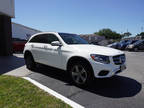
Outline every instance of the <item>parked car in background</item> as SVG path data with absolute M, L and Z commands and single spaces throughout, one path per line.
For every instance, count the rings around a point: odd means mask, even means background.
M 128 45 L 133 44 L 139 40 L 129 40 L 127 43 Z
M 13 52 L 23 52 L 24 48 L 25 45 L 27 41 L 26 40 L 18 39 L 13 39 L 12 44 Z
M 144 50 L 144 40 L 139 40 L 135 42 L 135 43 L 128 45 L 126 49 L 132 51 Z
M 127 50 L 128 46 L 137 42 L 139 40 L 129 40 L 127 43 L 126 48 L 125 46 L 125 50 Z
M 108 78 L 113 76 L 126 69 L 126 60 L 124 52 L 111 48 L 96 45 L 88 44 L 88 42 L 81 38 L 79 35 L 66 33 L 50 32 L 42 32 L 44 33 L 39 33 L 32 36 L 26 44 L 24 50 L 24 57 L 26 65 L 27 68 L 33 70 L 37 66 L 36 63 L 39 63 L 53 67 L 64 70 L 70 74 L 71 78 L 72 81 L 77 85 L 86 85 L 91 82 L 95 78 Z
M 125 48 L 126 44 L 129 40 L 123 40 L 119 42 L 117 47 L 119 50 L 123 50 Z
M 92 42 L 89 44 L 98 45 L 100 44 L 97 42 Z
M 113 43 L 106 46 L 109 47 L 117 49 L 119 42 L 115 42 Z
M 120 43 L 119 49 L 122 50 L 126 50 L 127 46 L 136 42 L 138 40 L 127 40 L 127 41 Z

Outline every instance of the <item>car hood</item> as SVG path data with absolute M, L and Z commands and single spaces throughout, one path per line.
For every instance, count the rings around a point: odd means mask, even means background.
M 95 45 L 89 45 L 91 44 L 87 45 L 70 45 L 70 46 L 81 53 L 84 52 L 86 52 L 90 54 L 98 54 L 102 55 L 111 56 L 122 54 L 124 54 L 122 51 L 107 47 Z

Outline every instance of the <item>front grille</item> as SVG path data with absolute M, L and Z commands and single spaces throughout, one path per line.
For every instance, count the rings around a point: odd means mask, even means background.
M 113 61 L 115 65 L 120 65 L 124 63 L 125 63 L 126 59 L 125 54 L 121 54 L 123 55 L 114 56 L 113 59 Z

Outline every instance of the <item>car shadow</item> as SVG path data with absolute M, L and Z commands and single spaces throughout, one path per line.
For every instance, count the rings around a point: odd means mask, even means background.
M 141 91 L 142 85 L 137 81 L 133 79 L 127 77 L 121 76 L 115 75 L 117 76 L 111 77 L 113 78 L 103 79 L 95 79 L 95 81 L 90 85 L 86 88 L 84 89 L 90 92 L 92 92 L 98 94 L 102 96 L 114 98 L 130 97 L 137 95 L 135 94 L 137 94 Z
M 16 69 L 20 67 L 25 65 L 24 59 L 19 57 L 13 56 L 0 56 L 0 75 L 8 72 Z
M 115 98 L 130 97 L 134 96 L 140 92 L 142 87 L 142 85 L 137 81 L 131 78 L 115 75 L 117 76 L 111 77 L 113 78 L 103 79 L 96 79 L 89 85 L 85 87 L 77 87 L 79 88 L 95 94 L 106 97 Z M 66 86 L 69 86 L 73 85 L 70 79 L 70 77 L 68 73 L 64 71 L 56 69 L 51 67 L 40 65 L 39 67 L 35 72 L 42 74 L 55 79 L 62 81 L 66 83 Z

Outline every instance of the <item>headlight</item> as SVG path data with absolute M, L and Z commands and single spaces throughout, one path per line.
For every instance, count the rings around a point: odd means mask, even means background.
M 106 64 L 109 64 L 110 62 L 109 57 L 107 56 L 94 54 L 89 55 L 91 56 L 91 57 L 94 61 Z
M 135 46 L 133 45 L 129 45 L 128 48 L 133 48 Z

